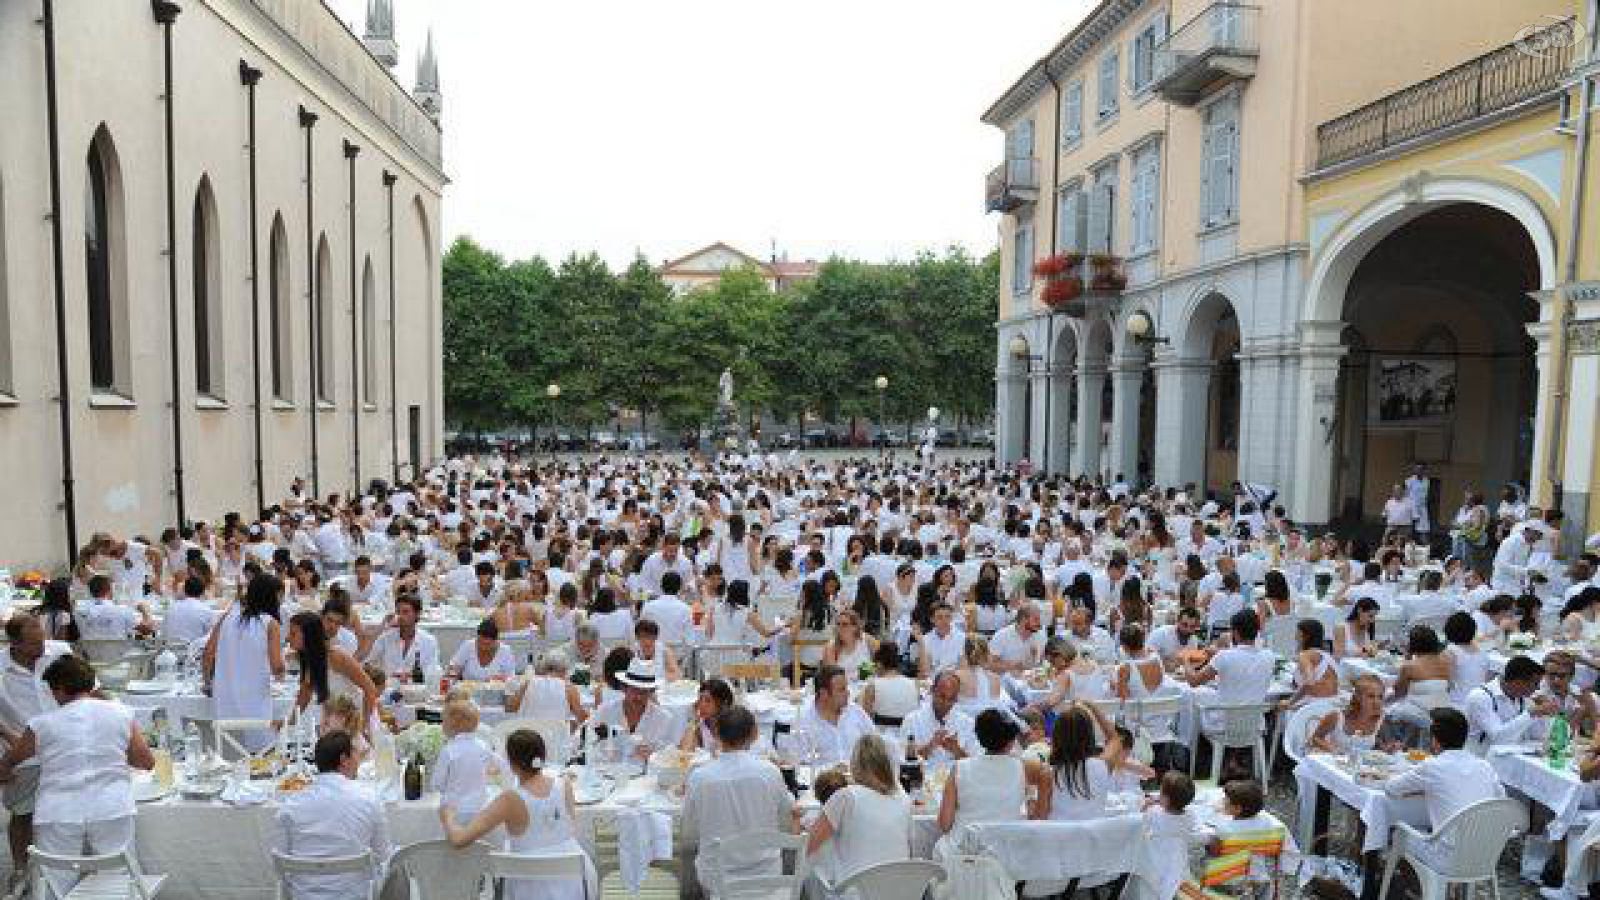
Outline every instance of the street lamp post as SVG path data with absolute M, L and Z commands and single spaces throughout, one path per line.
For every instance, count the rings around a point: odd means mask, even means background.
M 549 383 L 545 390 L 546 395 L 549 400 L 550 410 L 551 430 L 552 461 L 556 460 L 559 447 L 559 438 L 556 413 L 556 404 L 562 390 L 558 383 Z
M 889 380 L 885 375 L 880 375 L 875 378 L 874 383 L 878 396 L 878 419 L 880 450 L 880 457 L 887 456 L 888 446 L 885 429 L 885 400 L 886 390 L 889 385 Z

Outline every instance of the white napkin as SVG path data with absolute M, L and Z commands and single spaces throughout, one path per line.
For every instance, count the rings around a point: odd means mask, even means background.
M 629 808 L 617 814 L 619 872 L 623 883 L 632 894 L 638 895 L 647 867 L 654 861 L 672 859 L 671 818 L 665 814 L 637 808 Z
M 236 807 L 241 807 L 264 804 L 268 798 L 268 792 L 262 787 L 246 782 L 231 782 L 224 790 L 220 796 L 222 801 Z

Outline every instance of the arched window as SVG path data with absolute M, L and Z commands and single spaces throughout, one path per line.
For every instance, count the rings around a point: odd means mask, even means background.
M 323 236 L 319 241 L 316 264 L 314 304 L 314 322 L 310 324 L 314 331 L 314 360 L 315 397 L 318 402 L 333 402 L 334 391 L 333 356 L 330 342 L 334 339 L 333 314 L 333 279 L 332 256 L 327 237 Z
M 89 145 L 86 161 L 85 210 L 84 226 L 87 311 L 91 389 L 97 392 L 129 394 L 127 357 L 126 308 L 122 287 L 123 264 L 121 246 L 122 235 L 120 185 L 115 154 L 108 133 L 102 125 Z
M 269 282 L 268 301 L 269 305 L 270 361 L 272 395 L 277 400 L 287 402 L 293 397 L 290 356 L 290 327 L 289 272 L 287 235 L 281 214 L 274 217 L 269 244 Z
M 192 218 L 192 268 L 194 320 L 195 381 L 197 394 L 220 399 L 224 396 L 223 349 L 218 255 L 219 247 L 215 201 L 208 177 L 203 177 L 196 192 Z
M 375 338 L 376 308 L 375 285 L 371 257 L 366 257 L 364 266 L 360 330 L 361 338 L 361 366 L 362 378 L 361 389 L 362 401 L 370 406 L 375 403 L 376 368 L 377 362 Z

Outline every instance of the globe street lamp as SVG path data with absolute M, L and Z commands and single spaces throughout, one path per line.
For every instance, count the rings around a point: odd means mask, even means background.
M 561 392 L 559 383 L 549 383 L 545 390 L 546 395 L 549 400 L 550 409 L 552 460 L 556 458 L 559 447 L 559 438 L 556 413 L 556 404 Z
M 883 375 L 878 375 L 873 382 L 878 394 L 878 417 L 880 452 L 880 457 L 886 456 L 888 448 L 887 435 L 885 431 L 885 396 L 886 390 L 889 385 L 889 379 Z
M 1153 320 L 1145 310 L 1138 310 L 1130 316 L 1125 326 L 1127 334 L 1138 344 L 1146 346 L 1157 344 L 1169 344 L 1169 338 L 1154 335 L 1155 327 Z

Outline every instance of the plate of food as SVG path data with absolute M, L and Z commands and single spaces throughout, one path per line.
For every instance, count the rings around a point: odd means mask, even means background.
M 301 792 L 308 788 L 312 783 L 312 779 L 308 776 L 300 773 L 296 773 L 285 776 L 277 782 L 276 788 L 279 793 L 289 794 Z
M 261 756 L 249 758 L 248 764 L 251 779 L 262 779 L 269 778 L 277 774 L 282 769 L 282 758 L 275 752 Z

